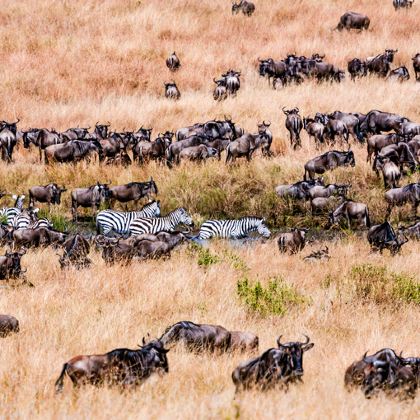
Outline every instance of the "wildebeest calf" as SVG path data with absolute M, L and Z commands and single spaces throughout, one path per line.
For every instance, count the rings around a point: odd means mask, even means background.
M 295 254 L 302 250 L 305 246 L 306 241 L 305 238 L 308 229 L 293 228 L 291 232 L 287 233 L 280 234 L 278 241 L 278 245 L 280 252 L 284 253 L 288 251 L 291 254 Z
M 19 331 L 19 322 L 15 317 L 8 315 L 0 315 L 0 337 L 5 337 L 8 335 L 12 333 L 18 333 Z

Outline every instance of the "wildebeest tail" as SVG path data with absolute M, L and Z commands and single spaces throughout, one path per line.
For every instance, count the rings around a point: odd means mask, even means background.
M 68 366 L 68 365 L 66 362 L 63 366 L 61 373 L 59 377 L 55 383 L 55 387 L 56 393 L 58 393 L 62 391 L 63 387 L 64 376 L 65 376 Z

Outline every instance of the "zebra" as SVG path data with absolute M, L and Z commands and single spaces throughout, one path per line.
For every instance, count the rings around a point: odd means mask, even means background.
M 37 219 L 36 215 L 39 209 L 34 209 L 27 212 L 26 211 L 16 216 L 13 220 L 10 225 L 16 230 L 23 229 L 30 229 L 45 228 L 49 229 L 53 228 L 53 223 L 46 218 Z
M 270 230 L 267 227 L 263 218 L 253 217 L 242 217 L 244 218 L 229 220 L 210 220 L 206 221 L 201 225 L 198 237 L 199 240 L 206 240 L 212 237 L 216 237 L 232 239 L 239 239 L 247 237 L 250 232 L 256 231 L 264 237 L 269 238 L 271 234 Z
M 411 8 L 414 2 L 414 0 L 393 0 L 393 5 L 396 11 L 397 10 L 401 8 Z
M 184 208 L 177 208 L 164 217 L 148 218 L 139 218 L 135 219 L 130 223 L 129 230 L 130 235 L 151 234 L 156 234 L 163 231 L 172 232 L 176 226 L 180 224 L 184 224 L 188 226 L 193 226 L 194 224 L 191 217 Z
M 126 212 L 110 210 L 104 210 L 99 212 L 96 219 L 96 226 L 98 234 L 108 235 L 112 231 L 123 235 L 129 233 L 129 226 L 132 221 L 137 218 L 148 218 L 159 217 L 161 213 L 160 205 L 160 201 L 153 201 L 153 202 L 146 204 L 140 211 Z
M 8 208 L 4 208 L 0 209 L 0 216 L 3 220 L 3 224 L 11 225 L 11 224 L 15 217 L 21 213 L 23 208 L 24 203 L 25 195 L 13 195 L 12 198 L 15 199 L 14 207 Z

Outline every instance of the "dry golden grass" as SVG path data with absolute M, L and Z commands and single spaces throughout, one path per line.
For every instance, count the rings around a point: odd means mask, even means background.
M 383 398 L 367 401 L 360 393 L 346 394 L 343 385 L 344 368 L 366 351 L 388 346 L 419 355 L 419 306 L 400 302 L 398 308 L 360 301 L 339 292 L 335 283 L 325 286 L 327 275 L 339 282 L 354 265 L 368 262 L 419 277 L 420 270 L 419 243 L 409 242 L 398 257 L 371 255 L 366 240 L 351 237 L 330 245 L 331 261 L 321 264 L 305 264 L 299 256 L 279 256 L 274 241 L 233 251 L 248 263 L 251 278 L 263 280 L 278 274 L 313 302 L 307 307 L 289 312 L 285 317 L 262 318 L 248 312 L 236 297 L 236 282 L 240 275 L 225 261 L 202 269 L 186 250 L 176 251 L 170 260 L 106 267 L 96 252 L 91 270 L 60 272 L 55 250 L 31 251 L 22 260 L 35 289 L 0 289 L 0 312 L 15 315 L 21 322 L 21 333 L 2 340 L 0 356 L 0 418 L 234 418 L 276 418 L 290 416 L 301 418 L 415 418 L 420 411 L 419 400 L 403 404 Z M 327 60 L 345 69 L 348 58 L 369 56 L 390 48 L 398 48 L 395 65 L 406 64 L 412 72 L 411 59 L 420 44 L 420 23 L 417 3 L 410 12 L 395 13 L 390 0 L 327 1 L 301 0 L 288 4 L 271 0 L 255 0 L 257 11 L 253 17 L 231 16 L 229 0 L 183 1 L 20 1 L 4 0 L 0 12 L 0 42 L 2 57 L 0 110 L 2 119 L 21 118 L 21 127 L 53 127 L 60 129 L 110 120 L 114 130 L 153 126 L 155 133 L 228 114 L 247 130 L 254 131 L 258 120 L 271 120 L 277 156 L 268 162 L 257 157 L 252 164 L 229 169 L 217 161 L 202 167 L 186 165 L 171 171 L 153 164 L 125 169 L 83 165 L 39 166 L 35 151 L 17 150 L 15 163 L 9 166 L 0 163 L 1 187 L 14 192 L 25 192 L 30 185 L 54 181 L 72 188 L 101 180 L 119 183 L 155 177 L 165 212 L 180 204 L 191 210 L 197 223 L 210 214 L 238 215 L 251 210 L 278 222 L 285 211 L 284 205 L 265 196 L 279 183 L 300 180 L 304 162 L 317 153 L 304 134 L 304 147 L 296 153 L 289 150 L 281 107 L 299 106 L 303 115 L 336 110 L 365 112 L 375 108 L 402 114 L 418 122 L 420 83 L 391 84 L 374 78 L 332 86 L 309 83 L 275 92 L 256 73 L 257 57 L 280 58 L 293 51 L 299 54 L 325 53 Z M 68 383 L 62 396 L 54 397 L 53 386 L 63 363 L 74 355 L 104 352 L 121 346 L 134 347 L 148 331 L 157 337 L 168 324 L 184 319 L 219 324 L 231 329 L 247 329 L 260 335 L 261 351 L 273 345 L 279 333 L 292 340 L 307 332 L 317 345 L 305 357 L 305 384 L 286 393 L 252 393 L 235 400 L 230 371 L 247 355 L 193 356 L 179 349 L 169 352 L 170 374 L 163 379 L 149 382 L 136 392 L 122 394 L 115 390 L 87 388 L 74 395 Z M 369 203 L 374 221 L 383 219 L 382 187 L 365 163 L 366 151 L 356 147 L 357 168 L 328 174 L 328 181 L 351 181 L 355 199 Z M 212 101 L 212 78 L 231 67 L 242 70 L 242 87 L 237 97 L 220 104 Z M 348 10 L 364 12 L 371 17 L 371 30 L 363 34 L 331 32 L 341 14 Z M 176 104 L 163 99 L 163 81 L 175 79 L 183 96 Z M 173 49 L 179 54 L 183 68 L 173 76 L 165 67 L 164 60 Z M 69 215 L 69 193 L 55 213 Z M 216 242 L 210 249 L 220 255 L 228 245 Z M 217 188 L 228 191 L 221 199 L 210 195 Z M 304 254 L 321 246 L 314 243 Z M 296 218 L 289 223 L 304 223 Z

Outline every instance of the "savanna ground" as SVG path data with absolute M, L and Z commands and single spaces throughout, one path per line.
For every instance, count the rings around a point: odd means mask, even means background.
M 400 403 L 381 397 L 367 402 L 359 391 L 350 395 L 343 389 L 344 368 L 365 352 L 388 346 L 409 355 L 419 354 L 419 243 L 409 242 L 397 257 L 372 255 L 364 236 L 344 231 L 341 239 L 328 243 L 332 260 L 317 264 L 304 263 L 301 256 L 279 256 L 274 240 L 248 247 L 235 247 L 223 242 L 211 243 L 209 253 L 185 248 L 174 252 L 171 260 L 107 267 L 95 252 L 91 270 L 61 272 L 55 250 L 31 251 L 21 260 L 35 288 L 0 289 L 0 312 L 18 317 L 22 332 L 1 341 L 0 364 L 0 416 L 4 418 L 158 418 L 274 418 L 294 416 L 301 418 L 415 418 L 420 413 L 419 396 L 414 402 Z M 303 134 L 303 150 L 290 151 L 281 108 L 298 106 L 303 115 L 336 110 L 366 112 L 373 108 L 398 113 L 418 122 L 420 85 L 412 80 L 401 85 L 370 78 L 353 83 L 348 80 L 338 86 L 309 83 L 275 92 L 256 74 L 257 57 L 281 58 L 291 51 L 299 54 L 326 53 L 326 59 L 344 69 L 349 58 L 371 56 L 388 48 L 399 49 L 394 66 L 405 64 L 412 73 L 411 59 L 420 44 L 419 6 L 395 14 L 391 0 L 322 1 L 303 0 L 284 5 L 273 0 L 255 1 L 257 9 L 253 17 L 231 16 L 229 1 L 31 1 L 3 1 L 0 13 L 1 85 L 0 107 L 2 120 L 22 119 L 19 128 L 84 126 L 109 120 L 115 130 L 152 126 L 155 134 L 227 114 L 248 131 L 255 131 L 258 120 L 272 121 L 275 157 L 266 161 L 257 155 L 252 163 L 226 168 L 222 162 L 211 161 L 204 166 L 184 165 L 171 171 L 156 164 L 125 169 L 79 164 L 46 167 L 38 162 L 37 151 L 17 150 L 13 165 L 0 164 L 1 187 L 12 192 L 26 192 L 29 186 L 54 181 L 70 189 L 102 180 L 115 184 L 155 177 L 164 213 L 180 205 L 187 207 L 198 224 L 205 218 L 256 214 L 265 216 L 274 229 L 295 225 L 322 228 L 326 221 L 322 218 L 312 219 L 305 210 L 297 213 L 273 194 L 275 185 L 301 180 L 304 162 L 318 153 Z M 178 349 L 169 352 L 170 373 L 164 379 L 151 380 L 134 393 L 121 393 L 114 389 L 84 389 L 75 395 L 68 384 L 62 396 L 55 397 L 53 386 L 64 362 L 74 355 L 104 352 L 117 347 L 135 347 L 147 333 L 158 337 L 169 324 L 183 319 L 254 331 L 260 336 L 260 351 L 272 346 L 280 333 L 287 341 L 308 333 L 316 346 L 304 356 L 305 384 L 288 392 L 250 393 L 235 399 L 230 371 L 248 355 L 195 356 Z M 366 149 L 355 145 L 356 167 L 327 174 L 326 181 L 351 182 L 353 198 L 368 203 L 373 221 L 384 220 L 383 186 L 365 162 Z M 280 315 L 260 314 L 259 307 L 238 297 L 237 282 L 245 279 L 266 286 L 271 278 L 279 278 L 285 303 Z M 231 67 L 242 71 L 242 87 L 237 97 L 220 104 L 212 100 L 213 78 Z M 331 32 L 341 14 L 348 10 L 363 12 L 371 17 L 371 30 L 362 34 Z M 163 98 L 163 82 L 175 79 L 183 96 L 178 103 L 169 102 Z M 183 68 L 173 76 L 166 68 L 164 60 L 174 49 L 180 57 Z M 57 223 L 70 216 L 68 192 L 61 206 L 51 212 Z M 407 221 L 409 208 L 393 212 L 392 222 Z M 317 242 L 305 248 L 304 255 L 325 245 Z M 418 181 L 414 174 L 403 183 Z

